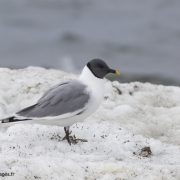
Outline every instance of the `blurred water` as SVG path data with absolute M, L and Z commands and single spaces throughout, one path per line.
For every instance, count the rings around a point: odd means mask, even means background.
M 157 76 L 161 76 L 180 81 L 179 73 L 180 57 L 180 1 L 178 0 L 98 0 L 5 0 L 0 0 L 0 66 L 13 67 L 17 68 L 32 65 L 38 65 L 47 67 L 60 68 L 69 71 L 79 71 L 89 59 L 96 57 L 100 57 L 106 60 L 115 67 L 120 67 L 122 73 L 139 75 L 143 74 Z

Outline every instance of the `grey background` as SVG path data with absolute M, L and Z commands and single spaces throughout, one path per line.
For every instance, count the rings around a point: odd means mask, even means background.
M 179 84 L 180 79 L 179 75 L 180 55 L 180 0 L 0 0 L 0 67 L 20 68 L 28 66 L 41 66 L 62 69 L 69 72 L 79 72 L 86 62 L 90 59 L 96 57 L 102 58 L 108 62 L 111 66 L 120 68 L 123 74 L 122 81 L 140 80 L 161 82 L 169 84 Z

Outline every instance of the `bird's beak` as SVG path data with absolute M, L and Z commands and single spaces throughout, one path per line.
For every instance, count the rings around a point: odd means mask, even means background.
M 120 76 L 121 72 L 120 74 L 120 70 L 115 70 L 115 74 L 118 76 Z
M 120 75 L 120 71 L 118 70 L 110 69 L 110 72 L 108 73 L 112 73 L 118 76 Z

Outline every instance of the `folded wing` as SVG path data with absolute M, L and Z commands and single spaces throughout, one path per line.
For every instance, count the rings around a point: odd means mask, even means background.
M 89 100 L 90 96 L 85 85 L 80 82 L 76 80 L 72 80 L 72 81 L 65 82 L 58 85 L 52 88 L 45 93 L 39 100 L 35 105 L 26 108 L 16 113 L 18 116 L 34 118 L 40 118 L 47 117 L 58 116 L 66 114 L 69 114 L 69 116 L 73 115 L 75 113 L 80 113 L 85 110 L 87 104 Z

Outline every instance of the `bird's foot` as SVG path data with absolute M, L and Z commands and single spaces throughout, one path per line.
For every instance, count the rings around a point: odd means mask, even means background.
M 76 138 L 76 136 L 74 135 L 72 136 L 68 135 L 70 136 L 65 135 L 65 137 L 61 140 L 65 141 L 63 140 L 68 140 L 66 141 L 70 144 L 69 145 L 73 144 L 77 144 L 79 142 L 89 142 L 85 139 Z
M 71 141 L 73 144 L 77 144 L 79 142 L 89 142 L 85 139 L 76 138 L 76 136 L 74 135 L 69 137 L 71 138 Z
M 87 140 L 78 138 L 77 139 L 75 135 L 71 136 L 70 136 L 72 132 L 73 131 L 69 131 L 69 128 L 66 128 L 65 126 L 64 131 L 65 129 L 65 134 L 66 134 L 64 138 L 61 140 L 67 140 L 70 146 L 72 144 L 77 144 L 79 142 L 87 142 Z

